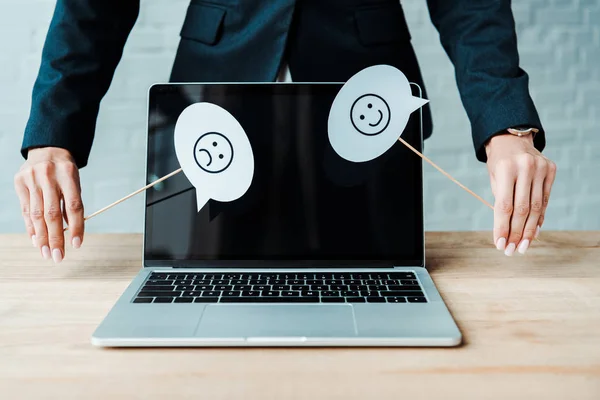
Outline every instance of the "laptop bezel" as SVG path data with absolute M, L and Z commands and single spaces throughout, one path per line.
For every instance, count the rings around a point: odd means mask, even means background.
M 295 260 L 289 259 L 235 260 L 198 260 L 164 260 L 150 259 L 146 257 L 147 214 L 146 210 L 147 198 L 147 191 L 144 191 L 144 210 L 142 240 L 142 268 L 230 268 L 262 270 L 268 269 L 319 268 L 338 269 L 363 268 L 425 267 L 425 246 L 424 195 L 424 182 L 423 161 L 419 159 L 420 170 L 421 196 L 422 201 L 420 226 L 422 227 L 420 234 L 422 253 L 421 259 L 396 261 L 388 259 L 359 260 L 345 259 L 328 260 L 310 259 Z M 149 171 L 149 143 L 150 139 L 149 130 L 151 97 L 152 91 L 163 87 L 193 85 L 330 85 L 343 85 L 345 82 L 169 82 L 165 83 L 154 83 L 148 89 L 146 99 L 146 118 L 145 163 L 145 185 L 150 183 L 147 179 Z M 422 107 L 418 110 L 419 118 L 421 149 L 424 143 Z M 411 81 L 410 85 L 417 88 L 419 97 L 422 97 L 422 87 Z

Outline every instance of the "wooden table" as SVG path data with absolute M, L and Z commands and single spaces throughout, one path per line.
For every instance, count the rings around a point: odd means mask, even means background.
M 83 249 L 67 251 L 66 259 L 58 266 L 43 260 L 24 235 L 0 235 L 0 399 L 7 399 L 226 399 L 503 399 L 600 399 L 600 232 L 544 232 L 539 243 L 524 256 L 506 257 L 490 245 L 491 233 L 428 233 L 427 238 L 427 257 L 432 276 L 464 335 L 464 345 L 458 348 L 274 349 L 106 349 L 92 347 L 89 337 L 141 266 L 141 235 L 87 235 Z

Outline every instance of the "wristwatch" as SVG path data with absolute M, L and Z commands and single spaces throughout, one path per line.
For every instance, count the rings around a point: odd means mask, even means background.
M 529 135 L 536 136 L 534 135 L 540 131 L 538 129 L 533 127 L 529 127 L 519 126 L 520 127 L 516 127 L 508 128 L 507 130 L 510 134 L 515 135 L 520 137 L 523 136 Z

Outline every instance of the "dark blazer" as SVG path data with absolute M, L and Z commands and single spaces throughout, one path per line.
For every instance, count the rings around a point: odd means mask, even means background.
M 294 82 L 345 81 L 357 71 L 374 64 L 390 64 L 402 70 L 409 80 L 419 84 L 427 95 L 402 8 L 398 0 L 191 0 L 181 31 L 181 38 L 169 80 L 176 82 L 253 81 L 275 81 L 282 61 L 287 59 Z M 72 153 L 79 167 L 86 166 L 93 141 L 99 104 L 109 87 L 128 36 L 138 16 L 140 0 L 58 0 L 43 50 L 39 73 L 33 89 L 30 115 L 25 130 L 21 152 L 25 158 L 29 148 L 43 146 L 64 147 Z M 471 122 L 473 143 L 477 159 L 486 161 L 484 144 L 489 138 L 511 126 L 526 125 L 541 129 L 534 143 L 540 151 L 545 147 L 545 135 L 528 89 L 528 76 L 519 66 L 514 21 L 509 0 L 484 1 L 468 0 L 427 0 L 431 19 L 439 32 L 441 42 L 455 68 L 456 79 L 462 102 Z M 424 137 L 430 137 L 432 130 L 430 106 L 424 107 Z

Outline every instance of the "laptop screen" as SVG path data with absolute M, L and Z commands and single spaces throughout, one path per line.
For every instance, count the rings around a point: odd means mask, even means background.
M 146 191 L 144 250 L 145 265 L 282 267 L 291 266 L 416 266 L 423 265 L 424 242 L 421 159 L 399 142 L 381 156 L 372 161 L 355 163 L 341 158 L 333 149 L 328 138 L 328 116 L 333 101 L 342 83 L 291 84 L 230 83 L 226 84 L 159 84 L 150 88 L 147 154 L 147 179 L 149 183 L 180 168 L 174 145 L 174 131 L 177 118 L 186 107 L 197 102 L 209 102 L 224 108 L 241 124 L 251 144 L 255 165 L 251 185 L 242 197 L 230 202 L 209 201 L 198 212 L 195 189 L 183 173 L 170 177 Z M 412 113 L 402 137 L 417 149 L 423 148 L 420 110 Z M 411 84 L 415 96 L 419 96 L 418 86 Z

